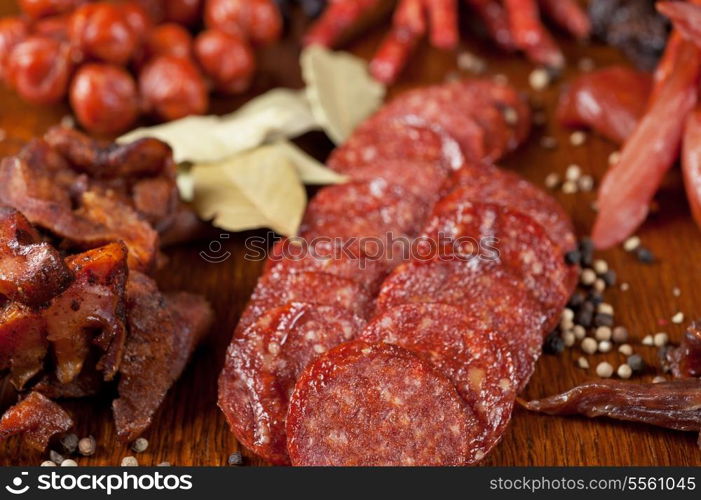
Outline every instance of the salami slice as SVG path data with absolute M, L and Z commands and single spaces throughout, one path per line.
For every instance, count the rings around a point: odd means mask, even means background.
M 453 198 L 440 202 L 424 231 L 424 236 L 448 245 L 453 251 L 474 256 L 475 244 L 479 245 L 481 259 L 494 260 L 509 268 L 522 279 L 533 295 L 545 306 L 552 321 L 557 321 L 576 284 L 577 271 L 566 264 L 562 250 L 550 240 L 542 226 L 524 213 L 492 203 L 481 203 Z
M 515 367 L 515 384 L 519 392 L 524 388 L 533 372 L 541 351 L 547 317 L 545 308 L 531 295 L 521 280 L 508 269 L 497 263 L 477 260 L 450 260 L 437 258 L 433 260 L 408 262 L 396 268 L 384 282 L 377 300 L 377 314 L 402 304 L 423 303 L 443 303 L 455 306 L 465 311 L 474 322 L 473 328 L 494 331 L 509 347 Z
M 459 107 L 449 100 L 453 94 L 443 85 L 424 87 L 402 93 L 387 104 L 367 122 L 366 126 L 374 127 L 379 130 L 384 124 L 397 119 L 411 119 L 430 124 L 455 139 L 460 146 L 464 155 L 469 158 L 476 159 L 484 158 L 486 153 L 484 129 L 478 124 L 470 114 L 470 110 Z
M 353 175 L 357 169 L 389 161 L 394 161 L 428 163 L 443 167 L 444 170 L 454 170 L 460 167 L 465 160 L 458 143 L 451 137 L 418 118 L 409 116 L 402 116 L 384 121 L 378 119 L 370 121 L 356 129 L 347 141 L 332 152 L 327 162 L 328 167 L 344 174 Z
M 509 422 L 516 394 L 514 367 L 509 348 L 501 335 L 484 327 L 484 323 L 478 318 L 472 318 L 467 311 L 450 305 L 434 303 L 421 303 L 396 306 L 374 317 L 358 338 L 369 343 L 383 342 L 400 346 L 413 352 L 434 365 L 442 373 L 452 381 L 462 398 L 467 402 L 484 425 L 485 432 L 480 438 L 481 446 L 474 448 L 474 459 L 479 462 L 499 440 Z
M 307 271 L 298 273 L 290 272 L 271 272 L 260 279 L 245 310 L 237 326 L 237 331 L 241 331 L 251 325 L 264 313 L 269 310 L 286 304 L 290 302 L 308 302 L 323 305 L 334 305 L 345 309 L 362 318 L 368 318 L 374 306 L 373 300 L 374 296 L 370 291 L 358 283 L 349 279 L 320 272 Z
M 545 192 L 515 173 L 501 169 L 486 163 L 473 164 L 466 165 L 452 174 L 446 185 L 451 187 L 451 191 L 434 210 L 434 214 L 443 210 L 453 210 L 456 204 L 465 200 L 494 203 L 511 208 L 529 215 L 546 230 L 551 240 L 567 252 L 576 247 L 576 239 L 571 221 L 559 203 Z
M 380 238 L 383 242 L 389 237 L 415 236 L 425 220 L 428 209 L 427 204 L 399 186 L 380 179 L 370 180 L 325 187 L 311 200 L 302 223 L 301 233 L 308 241 L 320 237 L 330 237 L 342 241 L 355 240 L 362 244 L 364 240 L 376 240 Z
M 384 160 L 352 168 L 347 174 L 354 181 L 371 181 L 375 179 L 382 179 L 389 183 L 396 184 L 428 204 L 433 204 L 436 200 L 439 192 L 449 174 L 439 163 L 414 160 Z
M 451 382 L 428 363 L 405 349 L 384 343 L 370 344 L 356 341 L 340 345 L 325 354 L 309 365 L 298 380 L 291 398 L 287 421 L 288 449 L 293 466 L 450 466 L 466 464 L 481 424 L 461 399 Z
M 352 246 L 337 244 L 330 240 L 318 239 L 309 242 L 302 238 L 288 238 L 279 241 L 273 248 L 264 268 L 264 273 L 304 272 L 308 271 L 321 272 L 355 281 L 367 288 L 374 295 L 389 271 L 387 260 L 379 259 L 371 259 L 360 253 Z
M 366 325 L 364 320 L 339 307 L 295 302 L 266 312 L 256 322 L 234 338 L 228 350 L 224 369 L 220 377 L 219 388 L 219 404 L 233 432 L 241 443 L 273 464 L 289 464 L 285 424 L 289 398 L 297 379 L 307 365 L 321 354 L 341 343 L 351 340 Z

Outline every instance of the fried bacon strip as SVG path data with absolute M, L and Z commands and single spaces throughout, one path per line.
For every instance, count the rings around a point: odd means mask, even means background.
M 701 54 L 696 46 L 687 41 L 682 41 L 676 53 L 674 68 L 663 83 L 658 97 L 652 102 L 651 106 L 623 147 L 620 161 L 609 170 L 603 180 L 598 196 L 599 211 L 592 233 L 592 239 L 598 248 L 607 248 L 623 241 L 634 232 L 647 216 L 649 204 L 664 176 L 676 159 L 681 141 L 685 119 L 694 107 L 697 100 L 699 73 L 701 69 Z
M 613 419 L 643 423 L 676 430 L 701 432 L 701 379 L 681 379 L 662 383 L 636 383 L 612 380 L 604 380 L 588 383 L 574 388 L 562 394 L 525 403 L 526 409 L 551 415 L 584 415 L 591 418 L 598 417 L 608 417 Z
M 701 377 L 701 323 L 695 321 L 687 329 L 682 340 L 681 345 L 666 352 L 665 359 L 666 368 L 670 370 L 675 377 L 681 378 L 694 377 L 698 378 Z
M 585 74 L 575 79 L 561 96 L 557 107 L 557 119 L 561 124 L 571 127 L 589 127 L 618 144 L 623 143 L 634 131 L 640 119 L 644 115 L 652 86 L 650 74 L 636 71 L 626 66 L 612 66 Z
M 68 290 L 52 300 L 50 306 L 42 313 L 46 320 L 48 335 L 57 364 L 56 373 L 58 381 L 64 384 L 72 382 L 81 371 L 92 345 L 96 345 L 104 354 L 97 364 L 97 368 L 104 372 L 104 380 L 111 380 L 117 372 L 122 358 L 126 336 L 124 296 L 127 276 L 127 247 L 121 243 L 113 243 L 103 247 L 69 257 L 66 261 L 76 278 Z
M 131 441 L 140 435 L 150 424 L 154 414 L 163 401 L 167 392 L 180 375 L 198 342 L 211 325 L 213 315 L 209 305 L 200 297 L 184 294 L 169 298 L 159 292 L 154 281 L 137 271 L 130 274 L 127 286 L 127 316 L 130 331 L 120 371 L 120 381 L 118 387 L 119 398 L 113 402 L 113 411 L 119 439 L 125 442 Z
M 11 300 L 30 305 L 40 305 L 63 291 L 71 283 L 72 275 L 57 250 L 41 240 L 38 234 L 25 217 L 15 210 L 9 207 L 0 206 L 0 294 Z
M 22 435 L 26 443 L 33 448 L 42 451 L 47 447 L 52 436 L 69 430 L 74 424 L 69 414 L 58 405 L 37 392 L 31 392 L 27 397 L 6 411 L 0 420 L 0 440 L 5 439 L 13 435 Z
M 31 379 L 43 369 L 48 347 L 46 336 L 45 322 L 41 314 L 17 302 L 8 302 L 0 307 L 0 371 L 10 370 L 10 380 L 16 389 L 21 390 L 26 384 Z

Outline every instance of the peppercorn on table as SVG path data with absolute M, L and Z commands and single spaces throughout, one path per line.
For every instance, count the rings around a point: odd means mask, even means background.
M 684 200 L 681 176 L 677 170 L 671 173 L 657 198 L 659 209 L 637 234 L 648 253 L 627 252 L 620 247 L 594 255 L 598 261 L 592 280 L 612 269 L 617 278 L 601 285 L 606 308 L 598 312 L 613 317 L 612 324 L 601 324 L 595 335 L 598 342 L 611 342 L 610 353 L 594 353 L 597 346 L 580 345 L 580 338 L 563 339 L 566 345 L 545 346 L 557 353 L 543 356 L 522 398 L 528 400 L 555 394 L 602 375 L 648 381 L 658 376 L 657 345 L 664 343 L 663 332 L 673 341 L 679 340 L 686 322 L 701 314 L 701 292 L 695 282 L 701 274 L 701 231 L 694 225 Z M 77 420 L 77 437 L 95 436 L 96 450 L 92 456 L 75 458 L 80 465 L 119 465 L 126 456 L 135 455 L 140 465 L 227 465 L 230 455 L 240 450 L 247 465 L 264 465 L 259 459 L 239 447 L 216 404 L 217 380 L 231 333 L 261 271 L 261 264 L 243 261 L 245 237 L 251 234 L 239 234 L 221 239 L 222 251 L 232 255 L 216 264 L 203 260 L 198 254 L 210 247 L 210 241 L 201 241 L 167 251 L 171 262 L 157 277 L 163 290 L 187 290 L 207 296 L 217 312 L 214 328 L 168 396 L 152 427 L 144 435 L 149 444 L 140 454 L 117 442 L 111 416 L 109 395 L 65 404 Z M 556 184 L 556 178 L 593 176 L 594 190 L 587 190 L 588 179 L 578 185 L 585 190 L 557 185 L 552 191 L 574 219 L 579 236 L 587 235 L 594 217 L 595 187 L 606 169 L 615 146 L 592 134 L 563 129 L 553 121 L 553 112 L 561 86 L 591 63 L 598 67 L 624 60 L 615 50 L 598 45 L 582 46 L 560 39 L 570 64 L 562 78 L 551 84 L 545 83 L 526 60 L 505 55 L 466 33 L 460 50 L 478 54 L 487 64 L 487 73 L 507 80 L 528 93 L 536 108 L 535 121 L 548 120 L 535 126 L 527 145 L 510 155 L 501 165 L 518 172 L 537 184 Z M 600 419 L 548 417 L 518 408 L 502 441 L 482 464 L 487 465 L 701 465 L 696 434 Z M 301 87 L 297 42 L 306 22 L 295 17 L 292 30 L 280 45 L 264 49 L 261 57 L 259 75 L 252 91 L 240 98 L 215 101 L 214 108 L 219 113 L 234 110 L 247 99 L 273 87 Z M 0 92 L 0 153 L 10 154 L 68 114 L 68 106 L 36 107 L 24 103 L 4 88 Z M 398 84 L 391 88 L 391 94 L 419 84 L 437 83 L 460 74 L 457 53 L 440 52 L 422 45 Z M 12 438 L 0 447 L 0 465 L 37 465 L 48 457 L 20 447 L 20 441 Z M 378 27 L 345 48 L 368 58 L 381 40 L 384 27 Z M 312 133 L 297 142 L 320 159 L 325 157 L 333 146 L 322 134 Z M 17 397 L 7 381 L 0 392 L 0 408 L 4 410 Z M 627 328 L 629 349 L 618 350 L 624 333 L 620 326 Z M 2 5 L 0 15 L 10 13 L 12 6 Z M 628 353 L 639 355 L 623 367 Z

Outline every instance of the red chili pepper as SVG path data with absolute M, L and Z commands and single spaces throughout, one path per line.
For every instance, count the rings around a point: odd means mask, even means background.
M 510 28 L 508 15 L 502 4 L 496 0 L 465 0 L 468 5 L 481 17 L 489 34 L 501 48 L 508 51 L 512 51 L 516 49 L 516 44 Z
M 459 41 L 458 26 L 458 9 L 457 0 L 424 0 L 427 8 L 431 26 L 431 43 L 434 47 L 448 50 L 456 47 Z
M 697 101 L 699 73 L 701 68 L 701 55 L 698 48 L 689 42 L 682 40 L 676 53 L 674 68 L 660 90 L 659 95 L 624 146 L 619 163 L 613 166 L 605 176 L 600 189 L 598 199 L 599 213 L 591 236 L 597 248 L 608 248 L 624 240 L 633 233 L 644 220 L 649 210 L 649 204 L 660 184 L 664 175 L 674 163 L 680 146 L 685 118 L 694 107 Z
M 687 196 L 692 214 L 698 226 L 701 227 L 701 108 L 697 108 L 687 118 L 683 140 L 682 161 L 682 168 Z
M 536 0 L 503 0 L 508 12 L 511 29 L 517 45 L 533 62 L 558 69 L 564 65 L 564 56 L 555 42 L 545 29 L 540 19 L 538 6 Z
M 577 38 L 581 40 L 586 39 L 590 36 L 591 30 L 591 24 L 587 15 L 574 0 L 539 0 L 541 6 L 544 11 L 550 18 Z

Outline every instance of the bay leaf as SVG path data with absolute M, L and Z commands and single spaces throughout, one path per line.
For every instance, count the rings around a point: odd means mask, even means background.
M 155 126 L 139 128 L 119 138 L 117 142 L 129 142 L 146 137 L 155 137 L 171 145 L 175 162 L 210 163 L 222 161 L 234 154 L 249 150 L 265 143 L 283 138 L 293 138 L 319 128 L 308 102 L 304 91 L 279 88 L 272 90 L 253 99 L 233 113 L 221 116 L 192 116 Z
M 306 206 L 306 191 L 292 162 L 280 154 L 270 154 L 268 148 L 259 148 L 218 163 L 194 165 L 191 170 L 194 187 L 193 205 L 199 216 L 206 220 L 211 220 L 216 227 L 231 231 L 240 231 L 266 227 L 286 236 L 296 235 Z
M 341 144 L 346 140 L 357 126 L 379 108 L 385 95 L 385 87 L 371 77 L 366 61 L 348 53 L 331 51 L 318 45 L 313 45 L 303 50 L 301 57 L 302 74 L 306 85 L 306 94 L 314 116 L 323 129 L 336 144 Z
M 271 148 L 271 154 L 278 154 L 288 159 L 294 166 L 302 182 L 307 185 L 317 185 L 338 184 L 343 183 L 348 181 L 348 177 L 340 174 L 330 169 L 291 142 L 286 140 L 281 140 L 263 148 Z

